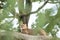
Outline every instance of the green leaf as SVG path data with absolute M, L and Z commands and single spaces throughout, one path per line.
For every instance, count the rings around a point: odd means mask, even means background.
M 32 4 L 31 0 L 26 0 L 25 11 L 26 13 L 30 13 L 32 8 Z
M 11 12 L 15 11 L 15 8 L 16 0 L 7 0 L 7 4 L 5 5 L 7 5 L 6 10 L 9 10 L 7 11 Z
M 6 23 L 0 24 L 0 29 L 4 30 L 8 30 L 7 31 L 13 28 L 11 27 L 13 26 L 11 22 L 6 22 L 8 21 L 4 22 Z
M 24 0 L 18 0 L 17 3 L 18 1 L 18 6 L 19 10 L 21 13 L 20 14 L 24 13 Z
M 45 26 L 46 21 L 46 17 L 44 13 L 40 13 L 37 15 L 38 17 L 36 21 L 37 23 L 36 22 L 37 26 L 38 26 L 42 28 L 43 28 L 44 24 Z

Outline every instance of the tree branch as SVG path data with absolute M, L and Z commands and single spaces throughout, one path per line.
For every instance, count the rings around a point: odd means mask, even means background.
M 28 14 L 33 14 L 38 12 L 39 11 L 47 4 L 49 0 L 48 0 L 44 2 L 44 4 L 35 11 Z
M 36 11 L 28 13 L 29 14 L 19 14 L 22 15 L 27 15 L 27 16 L 31 14 L 37 13 L 39 11 L 47 4 L 49 0 L 46 0 L 43 5 L 39 7 Z M 18 12 L 23 13 L 21 11 Z
M 12 32 L 11 36 L 12 34 L 15 38 L 19 39 L 20 38 L 27 40 L 50 40 L 52 38 L 48 36 L 47 36 L 35 35 L 29 35 L 21 33 L 16 32 Z M 5 32 L 0 32 L 0 37 L 3 36 L 7 35 L 7 33 Z
M 60 3 L 60 2 L 47 2 L 50 3 Z

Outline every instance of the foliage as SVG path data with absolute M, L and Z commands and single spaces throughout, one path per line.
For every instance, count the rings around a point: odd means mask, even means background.
M 5 35 L 4 36 L 0 34 L 0 40 L 14 40 L 14 37 L 12 31 L 6 31 L 5 33 L 7 34 Z
M 59 30 L 56 28 L 57 31 L 56 32 L 55 31 L 52 31 L 54 29 L 55 25 L 58 25 L 59 28 L 60 28 L 60 16 L 59 15 L 60 15 L 60 8 L 59 7 L 57 13 L 55 16 L 52 16 L 50 15 L 51 13 L 54 14 L 52 13 L 52 9 L 46 9 L 45 13 L 42 13 L 41 12 L 37 14 L 38 15 L 38 18 L 37 18 L 35 26 L 37 27 L 34 29 L 38 31 L 41 28 L 43 28 L 48 33 L 50 32 L 53 36 L 56 35 L 57 32 Z M 45 26 L 46 24 L 49 24 L 46 27 Z M 45 28 L 44 27 L 45 27 Z
M 60 38 L 54 37 L 51 39 L 49 40 L 60 40 Z
M 24 7 L 24 0 L 4 0 L 4 1 L 0 0 L 4 4 L 2 9 L 0 9 L 0 29 L 4 30 L 9 31 L 9 32 L 7 32 L 8 35 L 6 36 L 7 38 L 6 40 L 12 40 L 12 39 L 10 39 L 10 37 L 12 38 L 12 35 L 10 35 L 10 29 L 12 29 L 12 22 L 9 22 L 7 21 L 5 23 L 2 23 L 3 20 L 6 18 L 8 19 L 8 18 L 17 18 L 18 19 L 18 21 L 20 21 L 19 18 L 21 14 L 29 14 L 31 12 L 31 9 L 32 9 L 32 3 L 35 2 L 39 1 L 39 2 L 43 2 L 44 1 L 45 2 L 46 0 L 29 0 L 30 1 L 30 3 L 28 2 L 28 0 L 26 0 L 26 3 Z M 60 4 L 58 8 L 58 11 L 57 14 L 55 16 L 50 16 L 50 14 L 52 13 L 53 10 L 52 9 L 47 9 L 45 10 L 45 13 L 43 13 L 41 12 L 39 13 L 37 12 L 37 16 L 38 17 L 36 21 L 36 24 L 33 25 L 37 27 L 34 29 L 37 34 L 41 28 L 44 28 L 45 25 L 48 24 L 47 27 L 44 29 L 45 31 L 48 32 L 48 33 L 51 32 L 52 34 L 56 34 L 57 33 L 52 31 L 52 29 L 54 29 L 54 26 L 57 25 L 60 27 Z M 59 4 L 60 2 L 59 0 L 48 0 L 51 1 L 52 4 L 55 3 L 55 4 L 58 3 Z M 16 13 L 15 7 L 18 7 L 19 13 Z M 9 16 L 10 12 L 13 16 Z M 0 3 L 0 6 L 1 6 L 1 3 Z M 17 16 L 16 14 L 18 14 Z M 5 40 L 4 38 L 3 40 Z M 57 1 L 55 2 L 55 1 Z M 8 37 L 9 36 L 9 38 Z M 58 2 L 59 2 L 59 3 Z M 18 16 L 18 17 L 17 17 Z M 48 24 L 49 23 L 49 24 Z M 20 25 L 19 26 L 20 26 Z M 33 27 L 34 28 L 34 27 Z M 13 30 L 12 31 L 13 31 Z
M 0 29 L 3 30 L 8 30 L 6 31 L 11 30 L 12 30 L 12 26 L 13 26 L 11 22 L 6 22 L 8 21 L 4 22 L 6 23 L 0 24 Z

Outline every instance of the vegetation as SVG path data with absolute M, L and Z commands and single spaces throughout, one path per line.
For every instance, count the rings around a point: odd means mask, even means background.
M 1 36 L 1 34 L 0 34 L 0 40 L 15 40 L 16 38 L 13 35 L 14 30 L 18 30 L 14 32 L 21 32 L 21 29 L 20 29 L 21 24 L 26 24 L 28 28 L 28 21 L 31 14 L 37 13 L 37 19 L 36 19 L 36 24 L 34 24 L 32 25 L 32 29 L 35 31 L 34 33 L 35 33 L 35 35 L 38 34 L 39 31 L 40 29 L 44 29 L 47 33 L 49 35 L 50 32 L 51 34 L 54 38 L 51 39 L 51 40 L 60 40 L 56 37 L 56 33 L 59 31 L 59 29 L 57 29 L 57 27 L 55 27 L 57 24 L 58 28 L 60 28 L 60 0 L 0 0 L 0 32 L 3 32 L 3 33 L 6 32 L 6 35 L 5 36 Z M 54 10 L 52 8 L 44 10 L 44 12 L 43 11 L 42 12 L 40 11 L 47 3 L 50 3 L 50 4 L 55 4 L 57 9 L 56 9 L 57 12 L 55 12 L 57 14 L 53 15 L 54 14 Z M 39 2 L 44 2 L 43 5 L 41 6 L 35 11 L 31 12 L 32 9 L 32 3 L 35 2 L 39 1 Z M 15 29 L 13 28 L 13 24 L 12 23 L 14 21 L 14 19 L 17 19 L 18 20 L 18 23 L 17 24 L 19 24 L 19 25 L 17 29 Z M 18 12 L 17 13 L 15 8 L 18 8 Z M 17 40 L 19 40 L 18 38 Z M 27 38 L 27 37 L 24 37 Z M 6 19 L 8 19 L 6 20 Z M 48 24 L 48 25 L 47 24 Z M 47 25 L 47 26 L 46 25 Z M 35 27 L 36 26 L 36 27 Z M 45 27 L 46 26 L 46 27 Z M 55 31 L 56 30 L 56 31 Z M 28 40 L 28 39 L 27 39 Z M 33 40 L 33 39 L 32 39 Z

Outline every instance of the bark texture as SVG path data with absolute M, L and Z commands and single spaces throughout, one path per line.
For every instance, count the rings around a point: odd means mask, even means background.
M 43 36 L 37 35 L 39 36 L 33 35 L 29 35 L 16 32 L 14 32 L 12 33 L 15 38 L 20 39 L 20 38 L 26 40 L 50 40 L 52 38 L 48 36 Z M 7 35 L 6 34 L 6 32 L 0 32 L 0 37 L 3 36 Z

